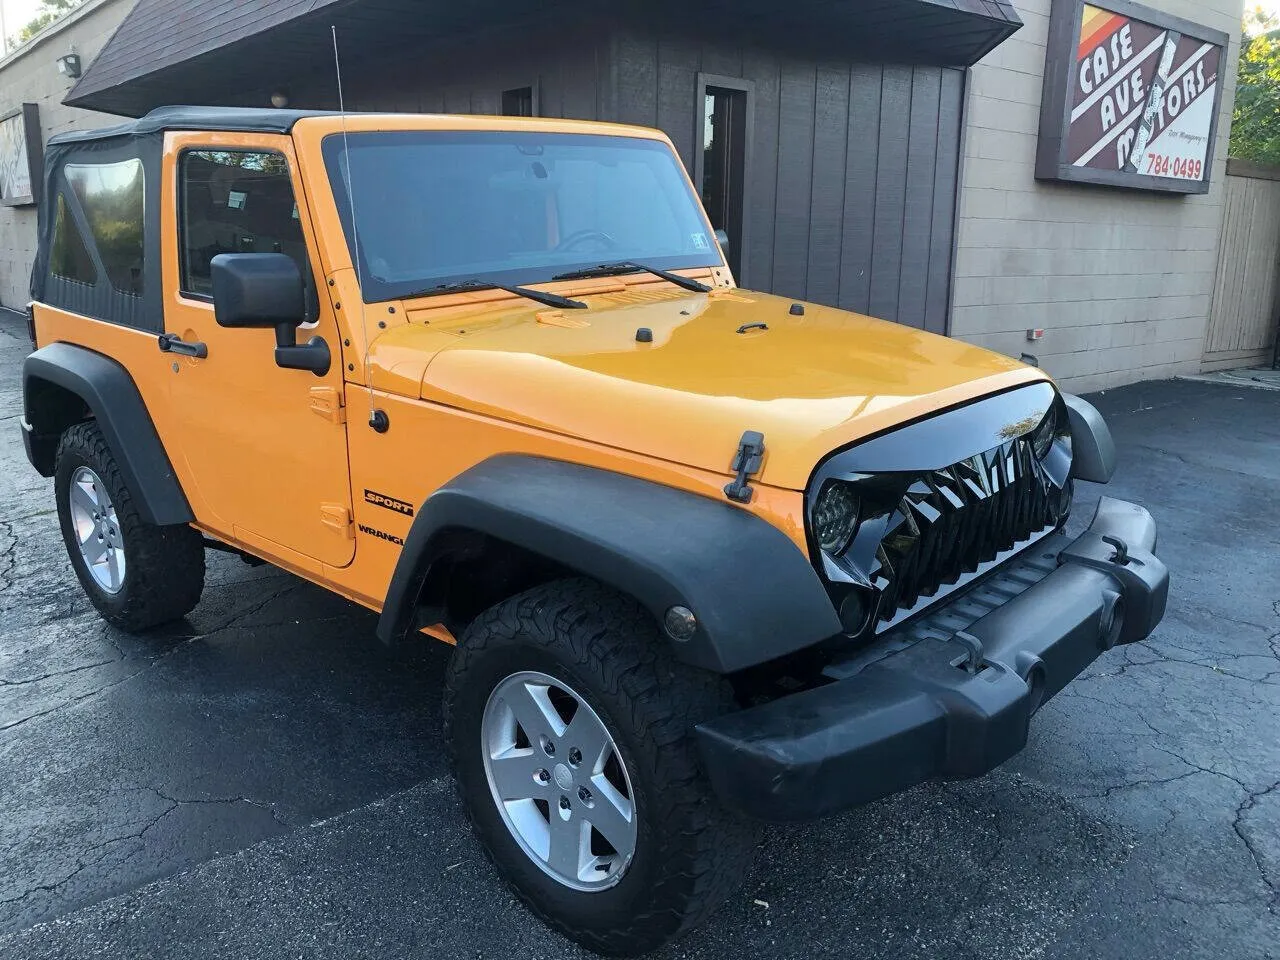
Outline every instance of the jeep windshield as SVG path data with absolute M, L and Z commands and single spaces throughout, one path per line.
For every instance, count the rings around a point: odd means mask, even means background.
M 358 261 L 366 303 L 447 291 L 453 286 L 511 286 L 545 282 L 565 274 L 595 272 L 603 264 L 634 263 L 665 270 L 719 266 L 722 262 L 710 227 L 674 154 L 664 142 L 635 137 L 536 132 L 378 131 L 329 135 L 322 144 L 326 166 L 353 259 Z

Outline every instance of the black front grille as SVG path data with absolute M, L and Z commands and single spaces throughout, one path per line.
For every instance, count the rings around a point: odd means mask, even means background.
M 1023 437 L 942 469 L 905 477 L 905 491 L 898 502 L 880 518 L 883 526 L 869 574 L 880 595 L 879 620 L 892 620 L 901 610 L 908 609 L 1008 550 L 1063 521 L 1070 506 L 1070 490 L 1055 485 L 1036 458 L 1029 438 Z

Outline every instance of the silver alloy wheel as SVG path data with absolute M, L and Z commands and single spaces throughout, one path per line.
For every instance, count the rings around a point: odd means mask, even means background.
M 81 555 L 89 572 L 97 584 L 107 593 L 117 594 L 123 586 L 126 570 L 124 545 L 115 509 L 102 481 L 93 470 L 83 466 L 76 469 L 71 478 L 69 494 L 69 503 L 72 525 Z
M 481 727 L 484 766 L 491 792 L 503 821 L 522 849 L 545 873 L 571 889 L 590 893 L 612 887 L 621 879 L 636 851 L 637 823 L 634 796 L 624 761 L 604 723 L 584 699 L 561 680 L 531 670 L 509 675 L 494 688 L 484 708 Z

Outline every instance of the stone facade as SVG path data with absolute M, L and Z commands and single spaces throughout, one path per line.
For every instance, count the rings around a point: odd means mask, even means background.
M 1164 378 L 1200 370 L 1213 290 L 1226 176 L 1225 168 L 1242 20 L 1241 0 L 1144 0 L 1146 5 L 1230 34 L 1231 44 L 1224 58 L 1222 97 L 1210 191 L 1203 195 L 1180 197 L 1034 180 L 1034 167 L 1051 0 L 1018 0 L 1017 9 L 1026 26 L 972 69 L 959 205 L 956 270 L 953 292 L 952 335 L 1013 356 L 1029 351 L 1068 388 L 1080 392 L 1146 379 Z M 1035 344 L 1026 341 L 1028 328 L 1045 328 L 1045 337 Z
M 26 101 L 39 106 L 43 140 L 68 129 L 109 125 L 117 119 L 104 114 L 64 106 L 61 101 L 75 81 L 57 72 L 57 59 L 69 53 L 78 53 L 85 68 L 92 61 L 130 10 L 132 0 L 89 0 L 79 9 L 0 61 L 0 115 L 7 114 Z M 36 247 L 36 207 L 0 207 L 0 306 L 20 309 L 27 303 L 31 268 Z

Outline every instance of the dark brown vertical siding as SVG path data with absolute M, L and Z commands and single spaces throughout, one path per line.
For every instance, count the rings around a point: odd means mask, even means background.
M 869 310 L 872 266 L 872 232 L 876 203 L 883 69 L 874 65 L 854 64 L 850 72 L 849 111 L 839 294 L 837 304 L 862 313 Z
M 400 62 L 388 66 L 385 70 L 371 76 L 364 70 L 352 69 L 349 64 L 344 63 L 347 107 L 352 110 L 386 110 L 412 112 L 421 110 L 421 88 L 409 63 Z M 328 80 L 336 104 L 336 78 Z M 322 79 L 317 86 L 325 86 Z
M 592 43 L 589 39 L 583 38 L 577 51 L 561 58 L 557 71 L 543 79 L 541 94 L 548 100 L 548 106 L 556 112 L 539 111 L 546 116 L 557 116 L 573 119 L 602 119 L 598 100 L 598 89 L 603 84 L 607 84 L 609 78 L 598 75 L 602 60 L 601 48 L 607 49 L 607 44 L 603 42 Z
M 709 74 L 733 77 L 741 77 L 744 61 L 744 52 L 737 47 L 715 44 L 708 44 L 703 47 L 702 56 L 702 71 Z
M 658 42 L 657 85 L 657 126 L 668 134 L 688 171 L 694 169 L 695 153 L 694 135 L 699 112 L 703 106 L 696 102 L 696 83 L 701 61 L 699 48 L 695 41 L 684 38 L 664 39 Z
M 915 67 L 913 78 L 902 229 L 901 266 L 896 319 L 915 326 L 924 326 L 935 189 L 941 71 L 934 67 Z
M 913 72 L 910 67 L 885 66 L 882 84 L 875 202 L 872 233 L 872 259 L 869 312 L 875 316 L 893 320 L 899 319 L 898 301 L 904 226 L 912 80 Z
M 930 239 L 930 250 L 924 323 L 925 329 L 937 333 L 947 333 L 948 329 L 955 221 L 958 196 L 959 154 L 962 135 L 963 103 L 965 88 L 965 74 L 958 70 L 943 70 L 941 74 L 937 153 Z
M 746 218 L 749 224 L 748 247 L 743 253 L 744 276 L 739 280 L 746 286 L 769 290 L 772 280 L 774 249 L 774 222 L 776 207 L 779 117 L 779 86 L 780 72 L 777 60 L 772 54 L 752 50 L 744 58 L 744 77 L 754 85 L 754 142 L 751 146 L 751 179 L 744 200 Z
M 810 213 L 813 176 L 815 69 L 811 64 L 784 62 L 780 79 L 778 147 L 774 255 L 771 290 L 789 296 L 806 297 L 808 272 Z
M 512 87 L 533 83 L 537 116 L 560 118 L 575 116 L 567 110 L 569 105 L 568 94 L 571 89 L 576 93 L 578 105 L 587 104 L 586 115 L 594 119 L 594 64 L 581 58 L 570 58 L 560 62 L 553 70 L 530 77 L 524 84 L 511 83 Z M 577 113 L 583 112 L 580 106 Z
M 617 122 L 652 126 L 656 125 L 658 108 L 657 67 L 658 44 L 655 39 L 629 34 L 619 37 L 615 48 L 617 116 Z M 691 89 L 688 97 L 689 103 L 695 98 Z
M 458 112 L 499 112 L 502 89 L 535 84 L 541 115 L 655 125 L 667 132 L 690 173 L 695 167 L 701 105 L 695 101 L 698 74 L 742 78 L 752 83 L 753 117 L 745 206 L 746 242 L 739 279 L 745 286 L 798 296 L 940 332 L 946 331 L 953 250 L 964 72 L 958 69 L 807 61 L 795 56 L 643 28 L 612 32 L 599 24 L 576 24 L 535 39 L 519 31 L 485 39 L 489 55 L 476 61 L 466 45 L 453 44 L 409 62 L 370 70 L 352 80 L 348 102 L 361 108 Z M 317 75 L 314 90 L 294 92 L 297 105 L 330 105 L 333 82 Z
M 471 97 L 472 87 L 457 85 L 444 88 L 444 110 L 448 113 L 471 113 Z
M 806 296 L 815 301 L 834 304 L 839 302 L 844 197 L 847 162 L 846 154 L 849 114 L 849 67 L 824 67 L 817 70 L 813 149 L 812 190 L 809 219 L 809 247 Z
M 420 95 L 420 109 L 427 113 L 444 113 L 444 104 L 443 89 L 436 87 L 422 88 Z
M 471 96 L 470 113 L 481 115 L 501 115 L 501 91 L 497 89 L 482 88 L 474 91 Z M 513 87 L 518 83 L 520 87 L 527 85 L 522 80 L 511 83 Z
M 501 91 L 530 85 L 536 89 L 540 115 L 602 120 L 608 96 L 610 43 L 606 32 L 580 25 L 561 30 L 551 41 L 532 42 L 526 31 L 503 31 L 422 51 L 414 59 L 384 66 L 367 63 L 345 64 L 348 109 L 493 114 L 501 112 Z M 310 83 L 296 85 L 291 94 L 294 105 L 302 107 L 335 107 L 334 81 L 321 70 Z M 478 60 L 472 52 L 481 45 L 488 53 Z

